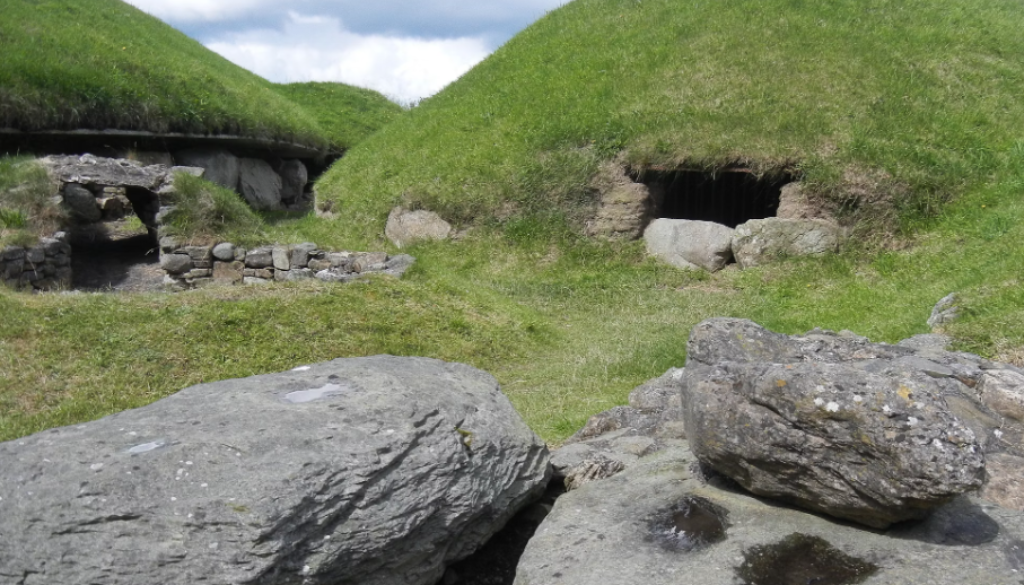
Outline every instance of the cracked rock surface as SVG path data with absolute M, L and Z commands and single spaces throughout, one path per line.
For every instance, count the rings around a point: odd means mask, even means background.
M 150 405 L 77 426 L 54 429 L 0 445 L 0 582 L 24 585 L 88 583 L 92 585 L 154 583 L 427 585 L 436 582 L 447 564 L 470 554 L 522 507 L 543 493 L 550 473 L 547 448 L 521 420 L 490 375 L 470 367 L 431 359 L 380 356 L 337 360 L 280 373 L 194 386 Z

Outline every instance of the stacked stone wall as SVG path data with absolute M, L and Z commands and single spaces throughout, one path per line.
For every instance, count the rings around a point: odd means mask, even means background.
M 249 249 L 226 242 L 210 245 L 183 245 L 170 236 L 160 240 L 160 264 L 165 273 L 165 284 L 173 288 L 190 288 L 212 284 L 267 284 L 274 281 L 285 282 L 314 279 L 326 282 L 347 282 L 375 273 L 401 277 L 415 260 L 409 255 L 390 256 L 383 252 L 322 251 L 314 242 L 294 245 L 269 245 Z
M 28 247 L 14 246 L 6 246 L 0 249 L 0 282 L 9 287 L 22 290 L 51 290 L 70 287 L 72 278 L 71 261 L 71 249 L 65 234 L 61 232 L 50 238 L 42 238 L 36 245 Z

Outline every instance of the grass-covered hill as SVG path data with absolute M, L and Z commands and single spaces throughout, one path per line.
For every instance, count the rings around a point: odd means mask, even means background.
M 541 19 L 455 83 L 355 150 L 323 179 L 317 192 L 353 212 L 352 229 L 379 230 L 390 206 L 400 201 L 431 207 L 456 221 L 509 215 L 510 210 L 568 209 L 588 196 L 586 186 L 599 161 L 622 153 L 635 169 L 655 164 L 712 167 L 739 162 L 763 171 L 795 164 L 817 193 L 848 209 L 884 199 L 905 219 L 931 214 L 945 201 L 1006 176 L 1024 153 L 1024 12 L 1014 0 L 718 0 L 576 0 Z
M 0 0 L 0 127 L 34 132 L 38 130 L 109 129 L 206 134 L 229 134 L 289 141 L 316 147 L 347 148 L 399 108 L 377 93 L 337 84 L 319 87 L 315 92 L 325 101 L 307 110 L 309 90 L 275 85 L 233 64 L 168 25 L 119 0 Z

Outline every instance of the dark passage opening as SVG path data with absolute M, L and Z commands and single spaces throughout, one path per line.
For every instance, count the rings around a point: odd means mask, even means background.
M 759 177 L 749 170 L 741 168 L 729 168 L 710 173 L 690 170 L 648 170 L 633 177 L 635 181 L 644 183 L 648 187 L 657 206 L 655 217 L 662 218 L 711 221 L 733 227 L 750 220 L 774 217 L 778 209 L 782 187 L 796 178 L 788 173 Z

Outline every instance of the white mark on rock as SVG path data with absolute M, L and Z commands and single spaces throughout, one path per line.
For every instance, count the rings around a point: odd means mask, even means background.
M 909 426 L 914 426 L 919 422 L 917 418 L 911 417 L 909 417 L 907 422 Z
M 307 565 L 306 565 L 302 567 L 301 573 L 302 575 L 306 575 L 310 573 L 311 571 L 311 567 Z
M 217 542 L 215 542 L 208 545 L 208 548 L 212 550 L 215 550 L 219 548 L 219 543 Z
M 192 461 L 187 461 L 186 460 L 185 465 L 190 466 L 194 465 Z
M 312 369 L 311 366 L 299 366 L 301 367 L 297 367 L 292 370 L 294 372 L 303 372 L 308 371 Z
M 945 469 L 949 472 L 953 472 L 954 470 L 953 466 L 948 464 L 946 466 L 945 464 Z
M 90 466 L 90 469 L 94 471 L 98 471 L 102 469 L 104 467 L 104 463 L 95 463 Z
M 201 486 L 199 487 L 203 488 L 207 488 L 208 486 L 208 484 L 207 483 L 203 483 L 199 485 Z
M 345 388 L 337 384 L 328 384 L 320 388 L 293 392 L 285 395 L 284 400 L 290 403 L 295 404 L 305 403 L 323 399 L 329 396 L 340 394 Z
M 45 458 L 44 457 L 43 462 L 48 463 L 52 463 L 52 461 L 48 459 Z
M 171 497 L 170 499 L 172 502 L 177 501 L 177 498 L 175 497 Z
M 853 398 L 853 400 L 854 402 L 859 403 L 863 402 L 863 398 L 861 396 L 857 395 L 856 394 Z
M 882 409 L 884 414 L 891 414 L 892 410 L 891 409 L 888 405 L 884 405 Z
M 128 452 L 132 454 L 139 454 L 149 452 L 157 449 L 164 446 L 166 444 L 162 441 L 155 441 L 153 442 L 137 445 L 129 449 Z
M 815 387 L 815 391 L 816 393 L 820 393 L 825 391 L 825 387 L 822 385 L 818 385 Z
M 677 369 L 679 370 L 673 372 L 671 376 L 672 380 L 677 381 L 681 380 L 683 377 L 684 373 L 684 369 Z
M 938 439 L 937 438 L 932 440 L 932 446 L 938 449 L 942 450 L 943 448 L 942 442 Z
M 826 411 L 831 412 L 838 412 L 840 409 L 840 405 L 836 402 L 832 401 L 834 402 L 829 402 L 826 406 Z
M 138 433 L 134 431 L 128 433 L 130 437 L 131 436 L 137 436 Z
M 821 398 L 819 397 L 814 400 L 814 404 L 819 407 L 823 406 L 826 402 Z

